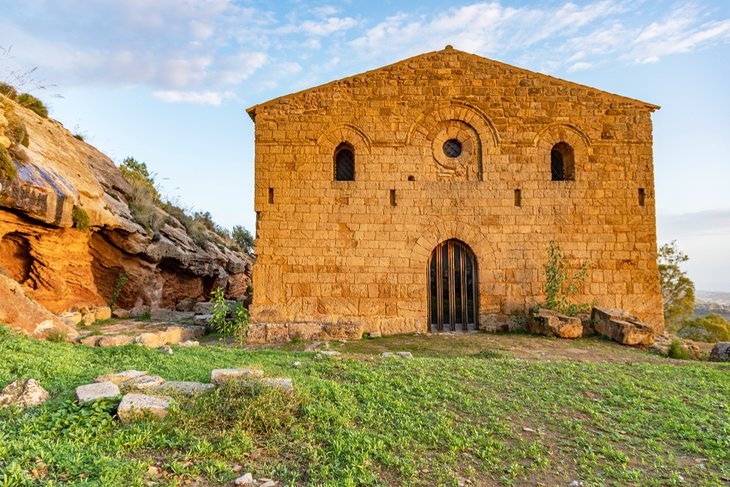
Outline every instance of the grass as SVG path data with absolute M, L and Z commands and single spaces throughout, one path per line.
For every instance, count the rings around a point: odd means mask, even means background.
M 35 377 L 52 393 L 52 400 L 23 414 L 0 408 L 0 485 L 55 483 L 103 485 L 181 485 L 195 480 L 216 485 L 235 479 L 234 467 L 280 480 L 289 485 L 457 485 L 461 477 L 479 485 L 565 485 L 576 479 L 588 485 L 722 485 L 730 480 L 730 374 L 727 366 L 704 363 L 636 363 L 632 364 L 529 361 L 491 353 L 438 355 L 434 352 L 410 360 L 382 359 L 361 349 L 358 360 L 314 359 L 314 353 L 279 350 L 250 351 L 221 347 L 176 347 L 173 357 L 140 347 L 92 348 L 35 341 L 0 329 L 0 386 L 20 377 Z M 297 390 L 293 396 L 253 386 L 230 384 L 196 400 L 179 399 L 179 405 L 165 421 L 120 425 L 112 415 L 115 400 L 79 408 L 72 399 L 74 388 L 99 374 L 136 368 L 174 380 L 208 380 L 211 368 L 258 365 L 270 376 L 292 376 Z M 146 476 L 149 465 L 159 466 L 160 476 Z M 381 338 L 358 343 L 376 346 Z

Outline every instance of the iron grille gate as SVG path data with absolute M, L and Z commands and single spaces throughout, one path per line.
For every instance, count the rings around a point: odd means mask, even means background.
M 473 331 L 477 329 L 476 322 L 478 314 L 476 258 L 469 248 L 461 242 L 456 240 L 449 240 L 438 245 L 433 252 L 429 265 L 429 324 L 432 332 L 447 331 Z

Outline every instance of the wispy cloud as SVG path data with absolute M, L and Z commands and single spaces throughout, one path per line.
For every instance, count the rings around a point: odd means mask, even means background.
M 204 104 L 216 106 L 220 105 L 224 98 L 231 96 L 230 94 L 208 91 L 203 92 L 189 91 L 158 90 L 152 93 L 157 98 L 167 102 L 176 103 L 187 103 Z

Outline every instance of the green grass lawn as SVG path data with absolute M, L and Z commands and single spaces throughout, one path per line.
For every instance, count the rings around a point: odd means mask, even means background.
M 174 348 L 174 356 L 135 346 L 103 349 L 43 342 L 15 335 L 0 326 L 0 387 L 20 377 L 35 377 L 52 394 L 53 400 L 24 412 L 0 408 L 0 485 L 146 485 L 153 483 L 168 485 L 220 485 L 237 477 L 234 466 L 293 485 L 455 485 L 468 479 L 473 485 L 566 485 L 574 479 L 592 485 L 723 485 L 730 482 L 730 367 L 705 363 L 594 363 L 524 360 L 486 350 L 481 353 L 416 356 L 414 360 L 384 359 L 366 353 L 376 339 L 357 349 L 357 359 L 314 359 L 314 353 L 278 350 L 248 351 L 223 347 Z M 292 376 L 297 392 L 292 396 L 269 389 L 231 383 L 195 400 L 179 399 L 179 406 L 163 422 L 143 421 L 123 426 L 113 417 L 114 400 L 81 407 L 73 401 L 73 389 L 100 374 L 135 368 L 173 380 L 209 380 L 211 368 L 259 365 L 270 376 Z M 147 475 L 151 464 L 159 467 L 160 475 Z

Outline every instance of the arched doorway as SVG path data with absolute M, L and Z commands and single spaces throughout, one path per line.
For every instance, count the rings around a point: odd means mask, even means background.
M 477 323 L 478 317 L 477 266 L 476 257 L 466 244 L 457 240 L 453 239 L 441 243 L 434 250 L 431 256 L 428 269 L 429 289 L 429 323 L 431 332 L 452 331 L 473 331 L 478 328 Z

